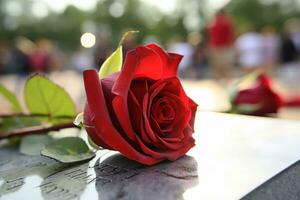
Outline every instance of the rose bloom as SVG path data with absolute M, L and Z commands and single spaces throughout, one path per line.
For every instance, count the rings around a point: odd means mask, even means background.
M 260 74 L 256 80 L 256 84 L 251 88 L 238 91 L 238 92 L 233 102 L 234 106 L 236 106 L 245 104 L 249 104 L 258 105 L 258 108 L 256 109 L 251 112 L 246 113 L 246 114 L 262 116 L 273 113 L 277 113 L 279 109 L 282 105 L 282 100 L 280 96 L 276 92 L 272 90 L 271 85 L 271 79 L 264 74 Z
M 187 151 L 196 144 L 192 136 L 197 105 L 186 95 L 176 74 L 178 65 L 182 58 L 181 55 L 166 52 L 154 43 L 146 46 L 140 46 L 129 52 L 126 56 L 124 64 L 121 71 L 108 76 L 100 80 L 98 74 L 95 70 L 88 70 L 84 71 L 84 81 L 87 98 L 87 102 L 84 112 L 84 122 L 88 134 L 94 143 L 104 148 L 118 151 L 130 159 L 147 165 L 151 165 L 166 160 L 173 161 L 186 154 Z

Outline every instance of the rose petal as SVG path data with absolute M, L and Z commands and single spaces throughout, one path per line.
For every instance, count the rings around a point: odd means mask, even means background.
M 150 121 L 153 128 L 154 125 L 154 129 L 155 129 L 157 133 L 161 133 L 157 135 L 160 140 L 164 140 L 164 142 L 169 142 L 173 143 L 182 141 L 183 140 L 179 137 L 170 138 L 168 137 L 164 137 L 165 132 L 169 132 L 173 131 L 173 127 L 170 127 L 170 130 L 161 130 L 161 128 L 160 128 L 158 123 L 153 118 L 152 116 L 150 119 Z M 160 146 L 161 148 L 161 145 Z
M 171 138 L 177 137 L 182 138 L 185 136 L 182 133 L 185 127 L 188 125 L 191 118 L 191 110 L 189 109 L 189 105 L 186 105 L 185 102 L 182 101 L 182 99 L 172 93 L 163 91 L 163 95 L 168 97 L 176 112 L 175 118 L 173 122 L 174 126 L 173 128 L 174 132 L 171 132 L 173 133 L 166 135 Z
M 166 83 L 165 82 L 161 82 L 161 84 L 157 85 L 158 84 L 153 84 L 158 87 L 153 88 L 153 86 L 150 87 L 149 91 L 150 95 L 149 102 L 147 106 L 147 115 L 149 118 L 150 114 L 150 110 L 152 106 L 152 102 L 153 100 L 161 90 L 165 87 Z
M 173 132 L 171 132 L 167 135 L 163 136 L 163 138 L 176 138 L 182 140 L 184 137 L 183 130 L 184 132 L 185 127 L 189 125 L 191 118 L 190 101 L 183 90 L 175 86 L 181 87 L 178 79 L 175 77 L 159 81 L 158 81 L 151 86 L 149 90 L 150 96 L 149 100 L 148 96 L 144 98 L 143 107 L 143 120 L 145 129 L 143 133 L 148 135 L 152 142 L 154 146 L 162 145 L 168 148 L 173 149 L 179 148 L 177 144 L 169 144 L 169 140 L 164 140 L 160 134 L 164 131 L 160 126 L 160 131 L 154 133 L 153 127 L 157 131 L 156 126 L 153 126 L 155 120 L 150 120 L 152 123 L 149 122 L 150 115 L 150 111 L 147 111 L 146 108 L 148 105 L 148 110 L 152 105 L 152 100 L 159 94 L 163 96 L 169 97 L 170 101 L 173 102 L 172 105 L 176 111 L 180 111 L 176 115 L 174 122 Z M 175 94 L 180 96 L 173 95 Z
M 154 129 L 154 130 L 157 134 L 162 135 L 163 133 L 163 132 L 160 127 L 158 123 L 153 117 L 151 114 L 149 121 L 150 121 L 150 126 L 151 124 L 152 129 Z
M 163 76 L 163 64 L 161 59 L 157 53 L 150 48 L 142 46 L 136 48 L 137 55 L 139 56 L 138 64 L 135 69 L 134 76 L 135 78 L 144 77 L 156 80 L 161 79 Z
M 139 161 L 139 162 L 150 165 L 161 161 L 148 156 L 141 153 L 134 149 L 133 145 L 129 143 L 123 138 L 113 126 L 109 116 L 102 89 L 101 83 L 99 79 L 98 73 L 94 70 L 85 70 L 84 73 L 84 81 L 86 92 L 88 104 L 90 109 L 91 119 L 97 131 L 97 136 L 108 145 L 114 149 L 120 152 L 130 159 Z M 97 140 L 94 141 L 97 143 Z
M 191 138 L 186 138 L 188 139 L 186 143 L 178 145 L 177 148 L 178 149 L 168 149 L 156 150 L 156 151 L 150 148 L 146 145 L 138 138 L 137 139 L 138 142 L 142 150 L 147 154 L 157 159 L 167 159 L 171 161 L 177 160 L 180 157 L 186 154 L 190 148 L 191 148 L 195 145 L 194 140 L 194 139 L 190 137 Z
M 180 144 L 181 145 L 183 144 L 179 142 L 178 143 L 174 143 L 174 141 L 176 141 L 178 138 L 181 142 L 184 137 L 184 129 L 180 131 L 181 130 L 178 130 L 174 133 L 171 134 L 174 136 L 180 135 L 177 137 L 170 137 L 172 138 L 176 138 L 175 140 L 166 140 L 162 137 L 161 137 L 156 133 L 155 133 L 150 125 L 149 121 L 147 117 L 144 117 L 143 119 L 145 131 L 143 134 L 148 136 L 151 140 L 152 141 L 146 143 L 152 144 L 157 147 L 163 149 L 170 149 L 174 150 L 179 148 Z M 143 129 L 142 130 L 143 132 Z
M 135 141 L 135 134 L 132 127 L 128 110 L 127 101 L 128 94 L 131 82 L 134 78 L 141 77 L 145 77 L 153 79 L 157 79 L 161 78 L 162 72 L 161 60 L 157 54 L 152 50 L 148 48 L 144 47 L 139 47 L 135 50 L 131 51 L 127 54 L 123 68 L 120 74 L 113 87 L 112 91 L 116 96 L 113 101 L 112 104 L 115 112 L 120 124 L 123 129 L 128 135 L 131 140 Z
M 271 79 L 265 74 L 260 74 L 257 78 L 259 85 L 266 87 L 271 88 Z
M 90 108 L 89 108 L 88 104 L 85 105 L 84 116 L 84 124 L 85 128 L 89 134 L 89 136 L 92 140 L 93 141 L 97 141 L 96 143 L 100 146 L 107 149 L 111 149 L 112 151 L 112 148 L 107 144 L 105 142 L 102 138 L 98 136 L 97 131 L 93 124 L 93 122 L 91 116 Z
M 113 99 L 115 98 L 115 94 L 114 94 L 111 92 L 113 85 L 115 81 L 118 77 L 120 73 L 118 72 L 106 77 L 103 79 L 101 79 L 101 83 L 104 96 L 109 115 L 114 126 L 118 131 L 119 132 L 123 133 L 121 134 L 128 138 L 127 134 L 125 134 L 122 128 L 114 111 L 112 104 Z
M 164 86 L 163 91 L 167 91 L 170 93 L 172 93 L 177 96 L 182 100 L 180 101 L 184 101 L 184 102 L 187 106 L 189 102 L 189 99 L 185 92 L 186 91 L 184 91 L 179 79 L 176 77 L 173 77 L 161 80 L 160 80 L 156 82 L 150 87 L 149 92 L 150 94 L 158 87 L 164 83 L 166 83 L 165 88 Z
M 190 125 L 190 127 L 192 127 L 194 133 L 194 125 L 195 119 L 197 108 L 198 105 L 191 99 L 189 97 L 189 106 L 191 110 L 192 114 L 191 112 L 191 118 L 189 123 Z
M 113 87 L 113 93 L 120 96 L 124 96 L 124 93 L 127 93 L 129 89 L 132 80 L 136 78 L 141 77 L 147 78 L 155 80 L 162 78 L 162 62 L 160 58 L 152 49 L 144 47 L 139 47 L 134 50 L 128 52 L 126 56 L 124 64 L 119 77 L 116 81 Z
M 162 61 L 163 65 L 163 78 L 167 78 L 171 77 L 176 76 L 178 67 L 181 60 L 182 60 L 183 56 L 178 54 L 172 53 L 168 53 L 162 49 L 162 48 L 155 44 L 150 44 L 146 46 L 150 48 L 153 50 L 159 55 Z
M 250 113 L 250 114 L 255 115 L 265 115 L 271 113 L 276 113 L 281 106 L 282 102 L 281 98 L 278 94 L 271 90 L 271 88 L 258 86 L 254 88 L 246 89 L 239 91 L 234 101 L 235 105 L 244 104 L 244 103 L 249 104 L 260 104 L 260 108 L 256 110 Z
M 140 126 L 140 137 L 142 138 L 145 143 L 150 144 L 154 142 L 149 138 L 149 136 L 145 130 L 144 123 L 144 122 L 142 119 Z
M 149 100 L 149 96 L 150 95 L 146 94 L 143 101 L 143 119 L 145 131 L 153 143 L 157 143 L 158 141 L 157 135 L 152 129 L 148 119 L 147 112 L 147 106 L 149 105 L 148 98 Z
M 132 92 L 130 91 L 128 98 L 128 109 L 132 112 L 129 112 L 130 116 L 130 120 L 133 122 L 132 125 L 135 132 L 138 133 L 139 131 L 140 126 L 142 118 L 142 107 Z
M 139 104 L 140 105 L 142 105 L 143 99 L 146 93 L 148 93 L 148 87 L 149 89 L 148 82 L 147 80 L 133 80 L 130 87 L 129 92 L 132 93 L 132 94 Z
M 174 109 L 170 104 L 167 98 L 165 97 L 163 97 L 154 102 L 153 105 L 151 109 L 151 114 L 154 116 L 158 123 L 169 123 L 173 121 L 171 120 L 174 120 L 176 114 Z
M 192 128 L 192 126 L 191 128 L 189 124 L 182 132 L 182 134 L 185 136 L 178 142 L 176 142 L 169 139 L 174 139 L 172 138 L 161 138 L 161 137 L 159 138 L 162 144 L 164 144 L 165 147 L 169 149 L 175 150 L 179 148 L 183 145 L 190 141 L 192 137 L 193 132 L 194 132 Z M 194 139 L 193 140 L 194 142 Z

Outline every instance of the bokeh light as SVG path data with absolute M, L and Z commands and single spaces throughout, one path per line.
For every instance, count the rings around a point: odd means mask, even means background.
M 80 39 L 81 43 L 82 46 L 86 48 L 90 48 L 94 46 L 96 42 L 96 36 L 94 34 L 90 33 L 84 33 L 81 37 Z
M 124 6 L 123 4 L 119 2 L 116 2 L 110 5 L 112 6 L 109 7 L 109 11 L 110 15 L 116 18 L 117 18 L 121 17 L 124 13 Z

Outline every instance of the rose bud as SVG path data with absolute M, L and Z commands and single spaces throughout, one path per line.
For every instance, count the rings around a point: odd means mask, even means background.
M 87 98 L 87 102 L 84 112 L 84 122 L 88 134 L 94 143 L 104 148 L 118 151 L 128 158 L 147 165 L 151 165 L 166 160 L 174 161 L 184 155 L 195 145 L 195 141 L 192 136 L 197 105 L 186 94 L 176 74 L 178 65 L 182 58 L 181 55 L 166 52 L 158 46 L 154 44 L 138 47 L 128 53 L 123 64 L 121 71 L 108 76 L 100 80 L 98 74 L 95 70 L 88 70 L 84 71 L 84 81 Z
M 233 102 L 233 106 L 237 108 L 240 106 L 248 105 L 253 105 L 254 110 L 249 110 L 246 112 L 240 111 L 242 110 L 237 109 L 239 113 L 252 115 L 263 116 L 273 113 L 277 113 L 279 109 L 282 105 L 282 100 L 280 96 L 276 92 L 272 90 L 271 85 L 271 81 L 269 77 L 268 78 L 265 74 L 261 74 L 257 77 L 256 82 L 256 84 L 251 88 L 245 89 L 238 91 Z

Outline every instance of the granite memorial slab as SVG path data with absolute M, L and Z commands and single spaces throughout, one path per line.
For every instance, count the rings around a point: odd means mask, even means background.
M 296 121 L 265 118 L 205 112 L 198 112 L 196 121 L 195 130 L 196 147 L 190 150 L 187 155 L 174 162 L 165 162 L 152 166 L 145 166 L 133 161 L 129 160 L 116 152 L 107 150 L 99 151 L 94 159 L 87 163 L 79 163 L 75 165 L 62 164 L 52 159 L 40 156 L 29 156 L 21 154 L 14 147 L 0 147 L 0 199 L 6 200 L 29 199 L 108 199 L 204 199 L 252 199 L 269 199 L 270 194 L 275 195 L 276 186 L 280 183 L 288 184 L 282 180 L 296 174 L 297 164 L 289 167 L 300 159 L 300 123 Z M 282 171 L 288 167 L 287 176 Z

